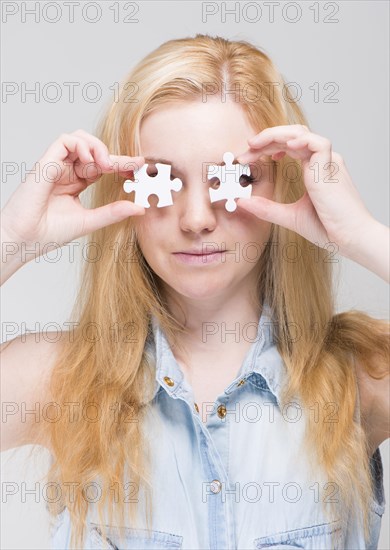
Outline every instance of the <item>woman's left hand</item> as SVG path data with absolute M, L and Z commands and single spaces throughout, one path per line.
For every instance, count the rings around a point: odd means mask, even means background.
M 271 156 L 272 160 L 279 160 L 286 154 L 291 158 L 300 160 L 303 173 L 303 179 L 306 189 L 304 194 L 296 203 L 283 204 L 258 196 L 237 199 L 237 205 L 252 213 L 261 219 L 280 225 L 297 233 L 318 246 L 325 248 L 328 242 L 336 243 L 340 254 L 347 256 L 359 246 L 359 236 L 376 221 L 366 207 L 351 179 L 341 155 L 332 151 L 332 143 L 327 139 L 311 132 L 306 126 L 297 124 L 266 128 L 248 141 L 250 147 L 248 151 L 236 158 L 240 164 L 254 163 L 257 159 Z

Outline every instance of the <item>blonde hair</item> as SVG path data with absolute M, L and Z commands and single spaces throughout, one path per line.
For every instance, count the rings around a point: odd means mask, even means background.
M 123 484 L 128 478 L 145 491 L 147 526 L 151 520 L 151 477 L 147 434 L 143 433 L 143 420 L 150 411 L 150 401 L 155 385 L 153 364 L 145 349 L 152 314 L 156 316 L 169 341 L 180 346 L 177 334 L 185 330 L 169 312 L 157 277 L 143 258 L 130 218 L 92 233 L 89 238 L 102 253 L 99 262 L 85 262 L 72 319 L 77 322 L 73 341 L 64 343 L 51 377 L 51 397 L 57 403 L 98 403 L 99 417 L 95 423 L 81 417 L 71 423 L 66 416 L 41 428 L 49 431 L 54 459 L 46 478 L 62 488 L 62 504 L 68 507 L 72 522 L 71 544 L 80 543 L 85 534 L 85 521 L 88 507 L 83 490 L 85 484 L 99 478 L 102 483 L 102 497 L 99 501 L 99 515 L 107 503 L 111 522 L 113 509 L 119 524 L 124 516 Z M 337 485 L 343 504 L 340 508 L 344 515 L 354 504 L 363 511 L 365 535 L 368 536 L 369 503 L 374 491 L 366 435 L 354 412 L 357 401 L 357 381 L 354 361 L 359 361 L 371 377 L 382 378 L 388 373 L 388 321 L 373 318 L 360 310 L 336 314 L 329 253 L 295 233 L 273 224 L 270 239 L 261 256 L 258 283 L 259 303 L 267 302 L 273 314 L 275 342 L 287 368 L 288 380 L 281 403 L 287 404 L 292 396 L 299 396 L 304 410 L 317 403 L 319 418 L 309 414 L 305 442 L 307 453 Z M 290 95 L 283 78 L 265 52 L 250 43 L 199 34 L 193 37 L 167 41 L 144 58 L 122 82 L 118 101 L 112 101 L 96 133 L 112 154 L 140 155 L 140 127 L 145 116 L 165 104 L 180 101 L 196 101 L 213 91 L 238 89 L 238 100 L 251 125 L 259 131 L 266 127 L 289 124 L 308 124 L 300 108 Z M 273 164 L 275 177 L 274 200 L 285 204 L 297 201 L 305 190 L 298 162 L 286 156 Z M 93 208 L 128 197 L 115 175 L 104 175 L 93 185 Z M 103 329 L 103 337 L 94 342 L 87 335 L 92 325 Z M 326 422 L 330 402 L 336 405 L 338 422 Z M 293 184 L 288 184 L 286 164 L 297 164 Z M 295 248 L 299 257 L 293 261 L 285 257 L 286 246 Z M 136 503 L 130 503 L 128 512 L 132 525 L 136 520 Z M 67 497 L 66 481 L 76 486 L 73 499 Z M 116 502 L 110 488 L 115 482 L 120 489 Z M 126 338 L 135 327 L 136 338 Z M 117 327 L 117 337 L 113 337 L 112 327 Z M 376 353 L 376 363 L 372 363 L 373 349 Z M 300 328 L 297 339 L 293 326 Z M 58 512 L 58 507 L 52 506 L 52 513 Z M 126 421 L 130 414 L 135 422 Z

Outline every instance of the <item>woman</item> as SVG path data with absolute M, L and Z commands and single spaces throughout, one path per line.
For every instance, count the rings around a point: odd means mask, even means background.
M 59 137 L 45 153 L 39 164 L 47 185 L 34 186 L 28 181 L 20 185 L 3 210 L 4 240 L 64 244 L 86 234 L 97 252 L 97 260 L 87 261 L 72 317 L 75 327 L 54 346 L 42 343 L 39 353 L 17 341 L 3 350 L 4 371 L 10 372 L 9 399 L 55 404 L 39 423 L 23 427 L 7 422 L 4 448 L 33 442 L 46 446 L 52 454 L 48 503 L 51 513 L 60 512 L 52 532 L 54 548 L 294 548 L 376 548 L 385 503 L 379 446 L 389 435 L 388 322 L 354 311 L 335 314 L 331 267 L 336 252 L 363 265 L 388 281 L 388 229 L 372 217 L 355 189 L 341 156 L 333 151 L 329 140 L 310 131 L 306 120 L 268 56 L 248 42 L 198 35 L 166 42 L 141 61 L 125 79 L 119 100 L 110 106 L 95 137 L 81 130 Z M 122 186 L 146 160 L 151 177 L 160 163 L 171 164 L 171 178 L 181 178 L 182 190 L 172 192 L 172 205 L 159 209 L 155 195 L 149 197 L 150 209 L 132 203 Z M 221 163 L 228 150 L 240 164 L 250 164 L 251 174 L 240 178 L 241 186 L 252 185 L 252 196 L 237 199 L 237 209 L 229 213 L 223 201 L 211 202 L 209 189 L 223 184 L 216 176 L 208 180 L 208 167 Z M 11 381 L 24 363 L 35 365 L 31 392 Z M 77 197 L 93 182 L 93 210 L 84 209 Z M 21 265 L 15 257 L 4 268 L 4 281 Z M 223 93 L 235 89 L 234 97 Z

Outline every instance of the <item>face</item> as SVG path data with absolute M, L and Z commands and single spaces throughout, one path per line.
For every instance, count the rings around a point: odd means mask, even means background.
M 180 178 L 182 182 L 181 191 L 172 191 L 173 206 L 157 208 L 158 197 L 154 195 L 148 196 L 151 207 L 146 209 L 146 215 L 134 218 L 139 245 L 147 262 L 161 280 L 164 291 L 178 299 L 194 303 L 223 303 L 227 298 L 249 286 L 255 288 L 259 257 L 269 237 L 271 225 L 238 207 L 233 213 L 225 209 L 225 200 L 210 203 L 209 189 L 218 185 L 216 178 L 207 181 L 207 168 L 211 163 L 222 164 L 225 151 L 231 151 L 235 158 L 248 149 L 247 140 L 256 134 L 246 119 L 245 115 L 238 103 L 214 100 L 205 102 L 181 102 L 163 107 L 147 116 L 142 123 L 140 136 L 141 154 L 149 165 L 148 172 L 151 176 L 157 173 L 155 162 L 147 162 L 150 157 L 172 165 L 171 179 Z M 259 162 L 250 166 L 252 175 L 258 176 L 252 184 L 252 195 L 259 195 L 272 199 L 274 183 L 270 182 L 269 172 Z M 199 256 L 187 254 L 193 250 L 205 253 Z M 248 180 L 242 175 L 241 185 L 248 185 Z

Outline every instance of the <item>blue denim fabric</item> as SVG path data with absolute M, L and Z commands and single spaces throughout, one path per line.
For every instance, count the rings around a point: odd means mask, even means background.
M 326 478 L 319 472 L 310 470 L 308 457 L 302 454 L 301 446 L 305 428 L 304 413 L 297 400 L 282 411 L 279 401 L 280 391 L 287 371 L 272 337 L 272 322 L 269 308 L 265 303 L 258 325 L 257 338 L 252 344 L 235 378 L 218 397 L 205 425 L 196 409 L 192 389 L 184 376 L 156 319 L 152 319 L 153 335 L 147 342 L 149 352 L 156 362 L 156 388 L 146 428 L 151 444 L 153 483 L 153 522 L 151 538 L 147 540 L 144 529 L 127 527 L 125 540 L 120 542 L 116 528 L 107 524 L 108 538 L 103 539 L 97 517 L 92 511 L 88 516 L 87 538 L 84 548 L 124 550 L 129 549 L 237 549 L 284 548 L 331 549 L 331 532 L 338 532 L 337 549 L 376 549 L 385 505 L 382 462 L 379 447 L 371 460 L 372 473 L 376 481 L 376 495 L 370 504 L 372 533 L 370 540 L 365 542 L 362 531 L 357 527 L 356 518 L 351 514 L 347 533 L 343 532 L 339 519 L 330 523 L 322 513 L 322 500 L 332 498 L 329 488 L 325 491 Z M 52 549 L 64 550 L 69 548 L 70 532 L 69 514 L 65 507 L 52 529 Z M 221 414 L 221 405 L 226 406 L 226 415 Z M 175 384 L 168 385 L 165 377 L 169 377 Z M 359 402 L 355 414 L 360 415 Z

